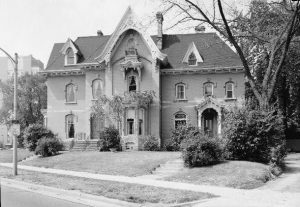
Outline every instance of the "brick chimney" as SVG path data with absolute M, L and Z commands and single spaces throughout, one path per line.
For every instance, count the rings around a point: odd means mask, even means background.
M 100 30 L 97 31 L 97 36 L 102 37 L 103 36 L 103 32 Z
M 160 50 L 162 49 L 163 33 L 163 28 L 162 30 L 163 22 L 163 16 L 161 12 L 157 12 L 156 14 L 157 24 L 157 46 Z

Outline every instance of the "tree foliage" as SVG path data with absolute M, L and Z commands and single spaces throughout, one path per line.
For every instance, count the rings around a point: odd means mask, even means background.
M 248 13 L 236 10 L 232 11 L 232 15 L 225 14 L 224 5 L 227 2 L 220 0 L 213 1 L 212 9 L 209 11 L 200 5 L 201 0 L 186 0 L 182 1 L 178 0 L 163 0 L 164 4 L 166 8 L 165 12 L 173 15 L 177 21 L 174 25 L 177 25 L 191 21 L 197 24 L 204 24 L 208 25 L 214 29 L 227 41 L 234 47 L 244 67 L 247 80 L 253 94 L 257 100 L 261 108 L 268 108 L 271 104 L 279 74 L 283 69 L 290 46 L 293 42 L 297 33 L 299 33 L 300 23 L 300 10 L 299 1 L 280 1 L 273 3 L 268 3 L 260 1 L 251 1 Z M 261 70 L 256 69 L 261 68 Z
M 39 123 L 43 123 L 43 116 L 40 110 L 46 108 L 47 102 L 47 91 L 45 83 L 45 78 L 38 75 L 25 74 L 25 75 L 18 78 L 18 90 L 17 113 L 17 118 L 21 124 L 21 128 L 23 129 L 31 124 Z M 13 79 L 10 79 L 5 82 L 0 82 L 0 91 L 3 97 L 3 101 L 2 106 L 0 110 L 0 122 L 5 123 L 12 119 L 13 111 Z
M 223 135 L 226 141 L 226 147 L 232 159 L 255 161 L 265 163 L 273 162 L 276 164 L 281 164 L 285 155 L 285 144 L 283 130 L 283 117 L 274 110 L 267 111 L 261 110 L 250 110 L 245 107 L 243 108 L 236 108 L 226 113 L 223 129 Z

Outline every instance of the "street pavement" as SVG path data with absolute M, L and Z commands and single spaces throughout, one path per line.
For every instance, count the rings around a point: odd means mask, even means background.
M 37 193 L 15 188 L 4 186 L 2 184 L 1 189 L 1 207 L 89 207 L 89 205 L 85 205 L 71 202 L 51 197 L 47 196 Z

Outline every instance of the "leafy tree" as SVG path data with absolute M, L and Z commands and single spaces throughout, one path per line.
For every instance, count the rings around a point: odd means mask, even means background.
M 17 89 L 18 94 L 17 109 L 17 118 L 21 124 L 21 129 L 25 128 L 31 124 L 40 123 L 40 125 L 43 121 L 43 116 L 40 109 L 46 108 L 47 102 L 47 92 L 45 82 L 45 78 L 38 75 L 25 74 L 25 75 L 18 78 L 18 91 Z M 13 79 L 10 79 L 5 82 L 0 82 L 0 93 L 2 93 L 3 98 L 3 102 L 2 106 L 0 110 L 0 120 L 3 124 L 12 119 L 13 109 Z
M 192 21 L 198 24 L 207 24 L 220 33 L 220 35 L 234 47 L 239 56 L 245 71 L 246 78 L 253 94 L 257 100 L 261 108 L 267 108 L 271 105 L 279 74 L 283 69 L 290 46 L 295 39 L 296 34 L 299 33 L 300 23 L 300 8 L 299 1 L 278 1 L 274 3 L 269 3 L 258 1 L 251 1 L 249 9 L 249 12 L 245 13 L 235 10 L 231 16 L 225 14 L 223 6 L 224 1 L 220 0 L 213 1 L 212 9 L 209 13 L 205 8 L 200 6 L 200 0 L 162 0 L 167 7 L 165 12 L 172 13 L 172 16 L 176 16 L 174 25 Z

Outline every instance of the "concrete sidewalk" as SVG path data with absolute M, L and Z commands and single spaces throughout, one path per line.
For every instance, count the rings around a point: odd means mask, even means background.
M 245 190 L 240 189 L 236 189 L 224 187 L 220 187 L 205 185 L 197 185 L 185 183 L 174 182 L 158 180 L 149 179 L 136 177 L 120 176 L 101 174 L 97 174 L 85 172 L 72 171 L 66 170 L 46 168 L 21 165 L 18 165 L 18 168 L 21 169 L 31 171 L 46 173 L 64 175 L 84 178 L 100 180 L 113 181 L 125 183 L 139 184 L 158 187 L 173 189 L 184 190 L 188 190 L 198 192 L 205 192 L 221 196 L 229 196 L 233 194 L 239 193 L 243 193 Z M 10 163 L 0 163 L 0 166 L 8 167 L 12 168 L 13 165 Z
M 300 193 L 285 192 L 281 192 L 269 190 L 255 189 L 251 190 L 237 189 L 222 187 L 203 185 L 198 185 L 183 183 L 149 179 L 133 177 L 98 174 L 65 170 L 45 168 L 36 167 L 21 165 L 19 165 L 19 169 L 27 170 L 31 171 L 55 174 L 101 180 L 113 181 L 126 183 L 139 184 L 158 187 L 173 189 L 186 190 L 198 192 L 205 192 L 220 196 L 220 198 L 212 199 L 206 202 L 199 204 L 195 204 L 194 206 L 204 207 L 221 206 L 236 207 L 234 206 L 257 207 L 298 207 L 300 203 Z M 0 166 L 8 167 L 12 167 L 12 164 L 8 163 L 0 163 Z

